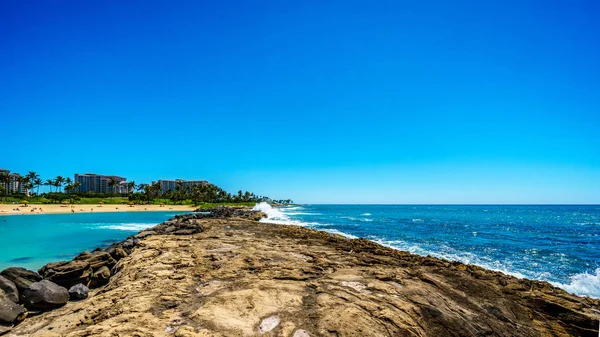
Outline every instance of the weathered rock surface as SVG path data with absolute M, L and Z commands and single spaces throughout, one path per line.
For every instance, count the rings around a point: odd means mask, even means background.
M 6 297 L 10 300 L 18 304 L 19 300 L 18 290 L 16 286 L 12 281 L 1 275 L 0 276 L 0 291 L 3 291 Z
M 89 292 L 89 288 L 83 284 L 79 283 L 80 284 L 75 285 L 70 288 L 69 288 L 68 292 L 70 300 L 79 300 L 86 299 L 88 296 Z
M 42 280 L 42 276 L 35 272 L 19 267 L 10 267 L 0 272 L 0 274 L 14 283 L 18 290 L 20 292 L 29 287 L 33 283 Z
M 49 263 L 43 267 L 37 272 L 44 277 L 43 278 L 51 281 L 63 287 L 68 288 L 79 283 L 88 284 L 93 273 L 93 270 L 89 262 L 81 260 L 74 260 L 69 262 L 65 262 Z
M 116 273 L 108 284 L 86 301 L 69 303 L 63 307 L 26 320 L 9 332 L 9 336 L 197 336 L 284 336 L 555 336 L 598 336 L 598 321 L 592 308 L 600 306 L 599 300 L 573 296 L 547 283 L 519 279 L 473 266 L 392 250 L 363 239 L 352 240 L 300 227 L 271 225 L 244 220 L 202 219 L 181 217 L 153 228 L 156 234 L 147 236 L 132 249 L 130 255 L 121 259 L 113 269 Z M 183 226 L 202 228 L 200 232 L 189 235 L 171 235 L 167 228 Z
M 21 299 L 26 308 L 30 309 L 47 310 L 59 307 L 65 305 L 69 299 L 69 295 L 67 289 L 47 280 L 42 280 L 32 284 L 22 292 Z
M 21 306 L 16 303 L 7 297 L 5 293 L 0 289 L 0 324 L 9 324 L 11 325 L 24 319 L 27 311 Z
M 111 276 L 111 271 L 105 266 L 103 266 L 94 273 L 90 282 L 90 287 L 93 288 L 99 287 L 104 285 L 107 284 Z
M 94 272 L 98 271 L 100 268 L 105 267 L 111 268 L 117 263 L 115 259 L 106 251 L 97 251 L 92 253 L 87 252 L 83 252 L 74 259 L 76 261 L 83 261 L 87 262 Z

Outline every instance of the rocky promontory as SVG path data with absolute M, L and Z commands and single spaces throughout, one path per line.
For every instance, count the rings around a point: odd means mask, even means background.
M 256 222 L 264 213 L 220 209 L 210 213 L 178 216 L 111 247 L 81 254 L 73 260 L 50 264 L 40 269 L 39 273 L 13 268 L 0 272 L 0 319 L 14 319 L 12 327 L 6 323 L 0 330 L 9 336 L 309 336 L 598 336 L 598 314 L 592 310 L 600 307 L 600 300 L 575 296 L 544 282 L 520 279 L 474 266 L 411 254 L 387 248 L 363 239 L 350 239 L 296 226 L 276 225 Z M 45 298 L 43 303 L 31 304 L 37 295 Z

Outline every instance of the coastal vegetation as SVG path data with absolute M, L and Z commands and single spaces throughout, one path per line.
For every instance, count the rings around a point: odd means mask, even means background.
M 158 182 L 137 184 L 133 181 L 127 183 L 127 191 L 123 193 L 82 193 L 77 191 L 81 184 L 70 179 L 59 176 L 53 179 L 42 180 L 37 172 L 31 171 L 26 175 L 17 177 L 18 184 L 24 184 L 26 193 L 15 193 L 8 187 L 15 178 L 8 174 L 0 173 L 0 203 L 12 203 L 49 204 L 63 203 L 80 204 L 140 204 L 191 205 L 196 206 L 201 205 L 208 207 L 219 205 L 252 205 L 258 202 L 266 202 L 276 204 L 290 204 L 294 202 L 289 199 L 276 200 L 265 196 L 260 196 L 248 191 L 239 190 L 235 193 L 230 193 L 215 185 L 210 183 L 192 186 L 186 186 L 180 182 L 176 185 L 174 190 L 163 190 Z M 109 190 L 114 191 L 119 182 L 113 179 L 108 182 Z M 40 193 L 40 187 L 47 187 L 47 191 Z

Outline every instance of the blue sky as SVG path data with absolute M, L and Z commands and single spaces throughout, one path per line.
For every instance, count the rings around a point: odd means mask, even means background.
M 288 198 L 307 203 L 600 203 L 600 6 L 597 1 L 212 1 L 51 1 L 15 1 L 0 1 L 0 137 L 3 144 L 0 166 L 22 173 L 33 169 L 44 177 L 71 176 L 75 171 L 122 175 L 138 182 L 169 178 L 206 179 L 232 191 L 245 189 L 277 198 Z

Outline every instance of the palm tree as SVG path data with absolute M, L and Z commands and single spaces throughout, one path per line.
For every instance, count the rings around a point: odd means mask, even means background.
M 109 188 L 110 186 L 111 188 L 110 192 L 112 196 L 115 192 L 115 187 L 120 183 L 114 178 L 110 178 L 110 179 L 107 184 Z
M 36 195 L 39 201 L 39 189 L 43 182 L 39 177 L 33 180 L 33 184 L 37 187 Z
M 59 189 L 63 186 L 62 185 L 65 181 L 65 179 L 61 176 L 57 176 L 55 180 L 55 184 L 58 184 L 56 185 L 58 189 L 57 190 L 58 193 Z
M 44 183 L 45 186 L 49 186 L 50 188 L 50 192 L 52 192 L 52 187 L 55 186 L 54 180 L 50 179 L 47 179 Z
M 129 194 L 132 194 L 133 193 L 136 186 L 135 181 L 132 181 L 127 183 L 127 187 Z
M 67 185 L 71 185 L 73 182 L 71 178 L 69 177 L 67 177 L 65 181 L 65 182 Z
M 73 190 L 78 190 L 81 185 L 81 183 L 79 182 L 74 182 L 73 185 Z
M 20 190 L 21 185 L 24 185 L 25 187 L 26 192 L 26 196 L 29 197 L 29 190 L 27 189 L 29 182 L 29 178 L 26 176 L 18 176 L 16 180 L 17 180 L 19 188 Z
M 4 193 L 7 197 L 10 193 L 10 187 L 11 175 L 7 173 L 0 173 L 0 182 L 1 184 L 2 182 Z
M 29 171 L 27 175 L 28 178 L 31 183 L 31 188 L 32 190 L 35 184 L 36 179 L 38 179 L 41 177 L 34 171 Z

